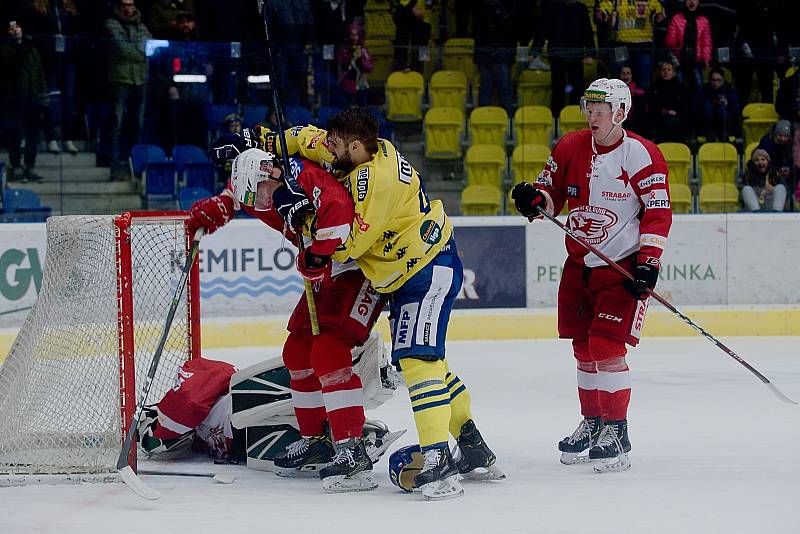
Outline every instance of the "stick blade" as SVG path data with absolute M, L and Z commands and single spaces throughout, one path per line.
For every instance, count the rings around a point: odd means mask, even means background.
M 767 382 L 766 385 L 771 390 L 773 394 L 781 400 L 786 403 L 797 405 L 798 403 L 787 396 L 782 392 L 773 384 L 771 382 Z
M 133 471 L 129 465 L 119 469 L 119 473 L 124 483 L 136 494 L 140 497 L 149 500 L 155 500 L 159 499 L 163 496 L 162 493 L 146 485 Z

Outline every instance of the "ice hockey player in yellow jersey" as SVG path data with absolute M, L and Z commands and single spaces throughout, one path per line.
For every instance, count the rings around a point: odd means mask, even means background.
M 401 369 L 407 385 L 425 462 L 422 470 L 415 478 L 415 484 L 429 500 L 456 497 L 464 493 L 458 475 L 485 478 L 503 478 L 502 472 L 494 465 L 496 458 L 483 440 L 472 419 L 469 393 L 457 375 L 451 371 L 445 358 L 445 336 L 451 310 L 463 280 L 463 268 L 457 252 L 452 226 L 440 200 L 429 200 L 418 173 L 390 142 L 378 138 L 378 123 L 367 109 L 351 107 L 330 118 L 327 131 L 311 126 L 290 129 L 286 133 L 288 151 L 318 162 L 329 163 L 353 196 L 356 212 L 349 238 L 332 257 L 338 261 L 354 259 L 378 292 L 389 293 L 392 334 L 392 362 Z M 455 437 L 458 445 L 454 459 L 448 445 L 449 433 Z M 262 144 L 271 148 L 279 144 L 269 135 L 261 135 Z

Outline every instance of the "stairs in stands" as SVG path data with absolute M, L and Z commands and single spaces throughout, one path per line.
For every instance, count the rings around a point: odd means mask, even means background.
M 95 153 L 81 152 L 75 155 L 65 152 L 58 154 L 40 152 L 37 156 L 35 172 L 45 179 L 38 182 L 11 182 L 6 184 L 10 188 L 19 188 L 32 190 L 39 196 L 43 204 L 52 207 L 52 215 L 85 214 L 117 214 L 125 211 L 142 209 L 142 202 L 137 181 L 110 181 L 110 169 L 106 167 L 97 167 Z M 7 161 L 7 154 L 0 154 L 0 159 Z

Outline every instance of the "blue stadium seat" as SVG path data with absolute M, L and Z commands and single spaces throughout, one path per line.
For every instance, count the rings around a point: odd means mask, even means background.
M 185 211 L 190 209 L 191 205 L 198 200 L 210 197 L 212 194 L 207 190 L 201 187 L 185 187 L 180 190 L 179 197 L 179 203 L 180 209 Z
M 243 123 L 242 127 L 252 127 L 258 124 L 262 124 L 266 122 L 268 117 L 269 107 L 262 105 L 244 105 L 242 111 Z
M 44 222 L 50 216 L 52 211 L 50 207 L 42 205 L 40 198 L 35 192 L 29 190 L 12 188 L 3 192 L 3 203 L 6 213 L 3 218 L 3 222 Z
M 160 147 L 156 145 L 138 144 L 131 147 L 131 157 L 130 159 L 131 169 L 134 174 L 138 175 L 144 172 L 147 165 L 151 163 L 162 163 L 168 161 L 165 151 Z
M 185 165 L 192 163 L 205 163 L 209 162 L 206 152 L 200 147 L 193 145 L 178 144 L 173 147 L 172 158 L 176 165 L 177 170 L 179 173 L 183 172 Z
M 285 116 L 288 127 L 303 125 L 313 124 L 316 122 L 310 110 L 302 106 L 285 106 Z
M 157 200 L 162 201 L 175 201 L 178 192 L 177 183 L 177 175 L 175 163 L 170 161 L 162 162 L 149 162 L 144 173 L 144 195 L 145 205 L 149 208 L 150 203 Z
M 315 124 L 324 129 L 327 128 L 327 124 L 330 117 L 343 110 L 342 108 L 333 106 L 323 106 L 319 108 L 317 115 L 318 115 L 318 119 Z
M 216 168 L 211 162 L 199 162 L 195 163 L 188 163 L 184 165 L 182 183 L 187 187 L 198 187 L 213 191 L 217 188 L 215 187 L 216 179 Z
M 206 105 L 205 112 L 207 123 L 212 131 L 219 130 L 222 126 L 223 121 L 227 115 L 237 112 L 236 106 L 224 104 L 222 105 L 209 104 Z

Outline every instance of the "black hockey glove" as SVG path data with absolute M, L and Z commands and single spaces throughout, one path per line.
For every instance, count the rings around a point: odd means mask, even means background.
M 660 268 L 660 262 L 657 258 L 649 257 L 639 257 L 632 273 L 634 280 L 627 279 L 623 280 L 623 285 L 627 291 L 639 300 L 643 300 L 649 297 L 648 289 L 653 290 L 656 285 Z
M 210 151 L 210 159 L 217 166 L 221 166 L 234 159 L 241 153 L 251 148 L 260 148 L 269 152 L 273 152 L 272 147 L 272 140 L 274 136 L 269 130 L 260 126 L 243 129 L 241 134 L 231 133 L 224 134 L 215 140 Z
M 293 229 L 296 229 L 304 220 L 307 214 L 314 211 L 314 207 L 305 193 L 302 189 L 296 186 L 297 182 L 291 180 L 296 187 L 292 187 L 285 182 L 284 186 L 277 188 L 273 194 L 273 204 L 276 210 L 287 224 Z
M 514 199 L 515 206 L 518 212 L 529 219 L 539 216 L 539 208 L 545 209 L 547 203 L 545 195 L 531 184 L 527 182 L 522 182 L 515 185 L 512 191 L 512 199 Z

